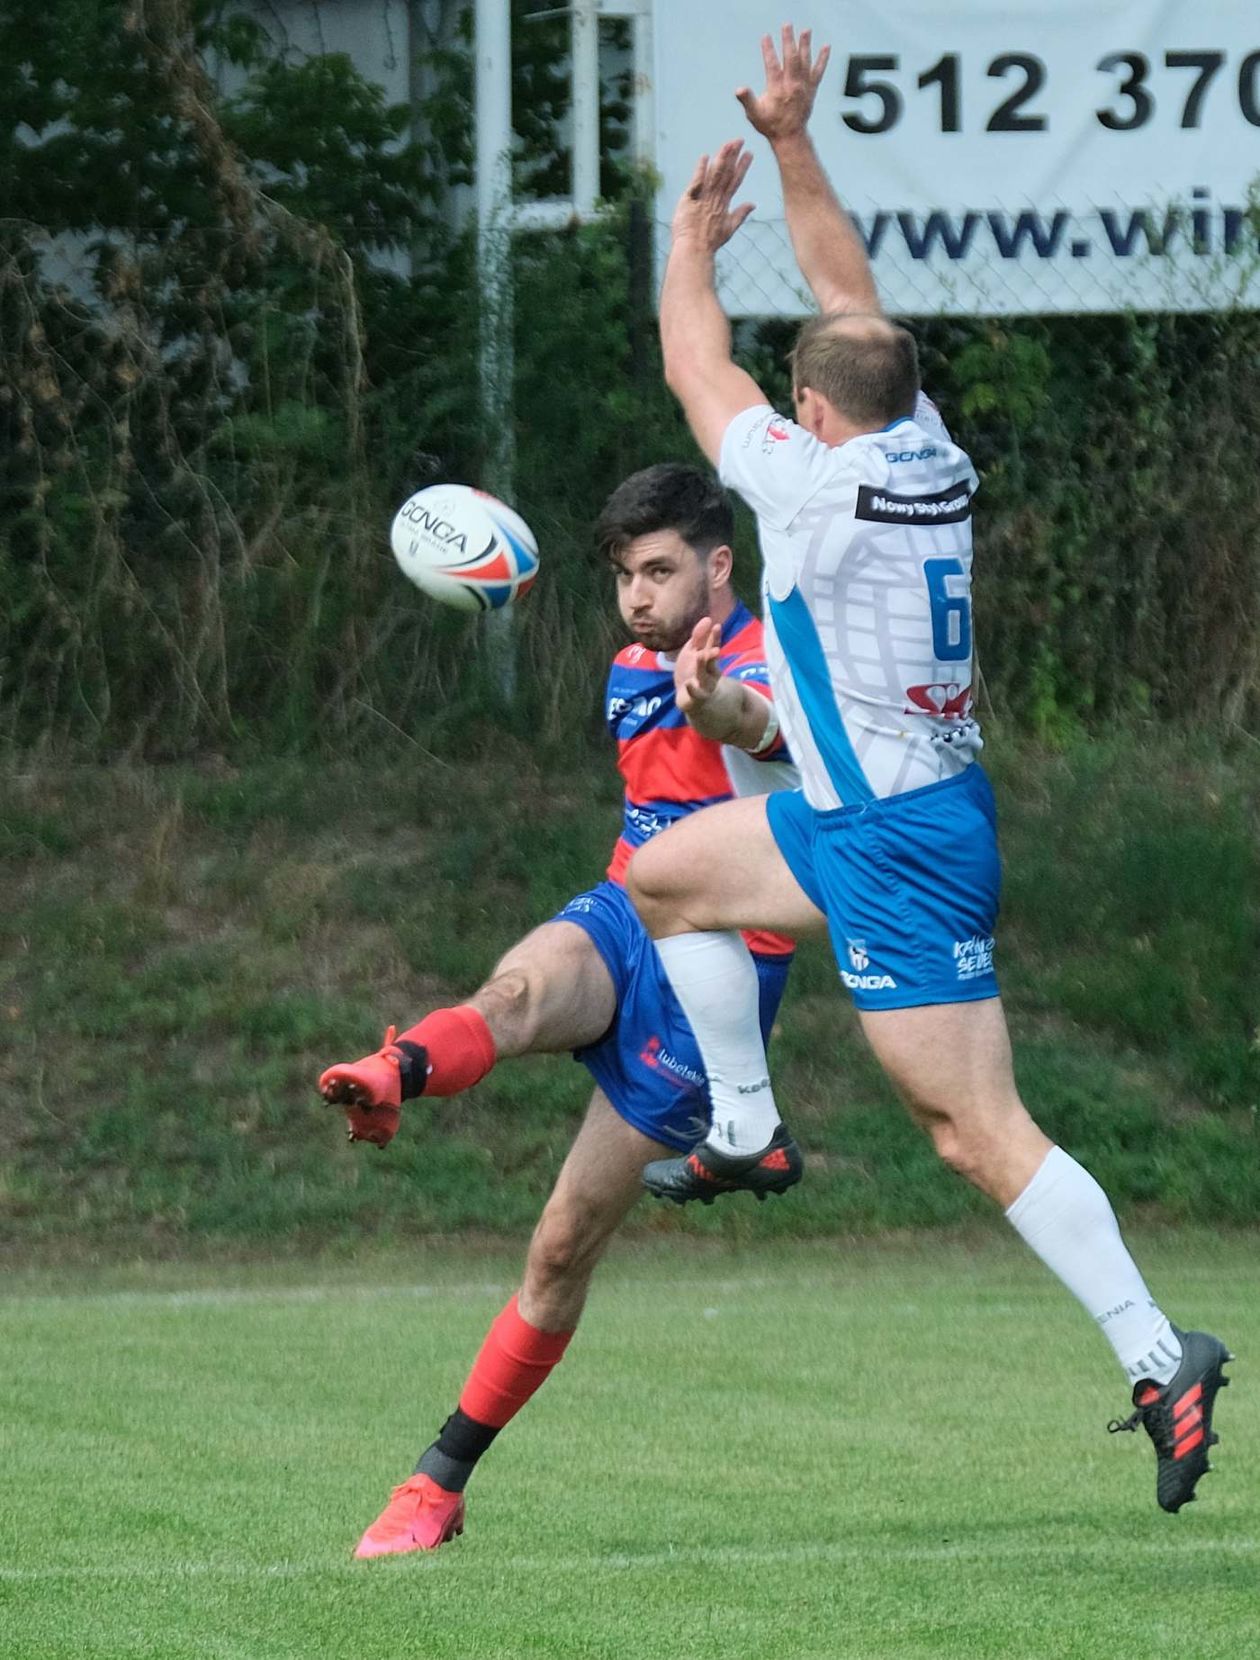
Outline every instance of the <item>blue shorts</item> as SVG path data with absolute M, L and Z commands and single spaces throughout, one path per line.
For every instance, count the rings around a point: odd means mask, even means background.
M 680 1150 L 687 1150 L 707 1133 L 712 1110 L 699 1049 L 650 938 L 622 885 L 608 881 L 574 898 L 552 920 L 576 924 L 588 934 L 612 976 L 618 1010 L 609 1031 L 597 1042 L 574 1052 L 623 1119 L 648 1137 Z M 760 983 L 760 1021 L 763 1040 L 768 1040 L 786 982 L 791 956 L 754 956 Z
M 993 934 L 999 906 L 1001 870 L 996 837 L 996 810 L 989 781 L 979 765 L 972 763 L 960 774 L 914 791 L 821 813 L 810 807 L 800 792 L 780 792 L 767 797 L 768 822 L 777 845 L 804 892 L 826 916 L 840 974 L 858 1008 L 874 1010 L 961 1002 L 995 997 L 998 989 L 993 967 Z

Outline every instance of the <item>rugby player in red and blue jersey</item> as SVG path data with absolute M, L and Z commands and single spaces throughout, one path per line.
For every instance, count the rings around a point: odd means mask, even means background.
M 641 1193 L 644 1166 L 672 1151 L 686 1151 L 707 1133 L 711 1108 L 698 1047 L 621 880 L 633 851 L 662 830 L 708 805 L 796 785 L 770 697 L 760 624 L 731 589 L 733 518 L 730 502 L 712 476 L 684 466 L 661 465 L 634 474 L 609 497 L 596 528 L 600 549 L 615 573 L 618 609 L 635 642 L 617 654 L 608 679 L 606 714 L 625 784 L 625 820 L 605 879 L 509 950 L 486 983 L 464 1003 L 435 1011 L 361 1061 L 327 1068 L 319 1081 L 323 1095 L 346 1109 L 351 1138 L 384 1146 L 398 1130 L 402 1101 L 415 1096 L 450 1096 L 479 1082 L 500 1059 L 530 1053 L 572 1051 L 594 1077 L 595 1093 L 529 1245 L 521 1288 L 494 1320 L 450 1418 L 355 1550 L 359 1558 L 435 1548 L 463 1530 L 464 1489 L 477 1461 L 559 1362 L 578 1322 L 592 1274 L 612 1235 Z M 794 948 L 782 935 L 746 935 L 756 969 L 762 1033 L 769 1034 Z M 758 1191 L 778 1192 L 800 1178 L 800 1154 L 784 1132 L 769 1151 Z

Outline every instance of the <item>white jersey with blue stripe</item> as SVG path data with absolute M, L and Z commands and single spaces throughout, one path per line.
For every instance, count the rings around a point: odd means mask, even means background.
M 954 776 L 974 760 L 983 742 L 972 712 L 971 499 L 979 481 L 968 456 L 952 442 L 933 405 L 921 396 L 914 416 L 832 448 L 764 404 L 739 413 L 725 431 L 720 458 L 720 478 L 746 501 L 757 517 L 762 554 L 765 642 L 777 712 L 811 806 L 823 811 L 902 793 Z

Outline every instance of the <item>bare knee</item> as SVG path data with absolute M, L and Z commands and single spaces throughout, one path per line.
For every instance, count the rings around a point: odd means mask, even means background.
M 931 1137 L 936 1153 L 949 1168 L 1004 1206 L 1009 1205 L 1034 1173 L 1050 1144 L 1017 1099 L 985 1107 L 970 1105 L 962 1111 L 919 1103 L 912 1105 L 912 1114 Z
M 905 1098 L 912 1117 L 929 1136 L 938 1155 L 947 1166 L 966 1179 L 981 1185 L 994 1148 L 995 1132 L 1005 1114 L 988 1108 L 970 1098 L 961 1103 L 947 1098 L 906 1094 Z
M 675 883 L 672 879 L 669 863 L 661 854 L 658 845 L 649 842 L 632 857 L 626 871 L 625 882 L 628 894 L 648 932 L 657 937 L 676 931 L 680 918 L 676 903 Z
M 915 1115 L 930 1136 L 937 1154 L 948 1167 L 964 1178 L 974 1183 L 981 1172 L 982 1162 L 974 1135 L 968 1135 L 954 1118 L 946 1113 L 919 1111 Z
M 527 1273 L 540 1284 L 564 1285 L 588 1278 L 603 1241 L 603 1235 L 590 1214 L 583 1209 L 566 1208 L 544 1211 L 532 1239 L 527 1260 Z
M 541 998 L 530 973 L 523 968 L 514 966 L 498 969 L 470 1000 L 490 1026 L 498 1056 L 503 1057 L 521 1053 L 529 1049 L 538 1031 Z
M 607 1240 L 608 1232 L 591 1211 L 564 1206 L 545 1210 L 529 1246 L 521 1295 L 521 1311 L 527 1319 L 549 1330 L 573 1329 L 580 1317 L 590 1280 Z

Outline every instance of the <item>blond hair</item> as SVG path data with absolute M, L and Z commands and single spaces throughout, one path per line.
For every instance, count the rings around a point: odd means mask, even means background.
M 900 417 L 913 414 L 921 384 L 915 338 L 904 328 L 876 315 L 833 313 L 812 318 L 801 327 L 790 357 L 795 391 L 810 389 L 826 398 L 841 416 L 877 429 Z

